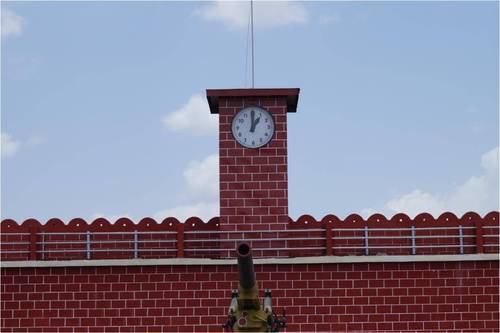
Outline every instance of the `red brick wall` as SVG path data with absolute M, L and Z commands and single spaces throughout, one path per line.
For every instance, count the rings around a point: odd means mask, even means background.
M 242 230 L 284 230 L 288 222 L 287 145 L 287 105 L 286 96 L 272 97 L 220 97 L 219 102 L 219 141 L 220 175 L 220 216 L 221 230 L 233 231 Z M 268 145 L 257 149 L 244 148 L 235 141 L 231 132 L 231 125 L 234 115 L 242 108 L 251 105 L 262 106 L 272 114 L 275 124 L 275 135 Z M 277 247 L 283 247 L 285 242 L 277 243 L 273 244 Z M 262 244 L 263 248 L 270 244 Z
M 289 323 L 288 331 L 415 330 L 472 330 L 493 331 L 499 328 L 498 305 L 498 261 L 464 262 L 333 264 L 255 265 L 261 289 L 272 289 L 276 313 L 286 309 Z M 116 267 L 20 268 L 1 268 L 1 294 L 2 298 L 1 321 L 2 332 L 41 331 L 194 331 L 220 331 L 228 305 L 231 289 L 237 286 L 236 266 L 150 266 Z

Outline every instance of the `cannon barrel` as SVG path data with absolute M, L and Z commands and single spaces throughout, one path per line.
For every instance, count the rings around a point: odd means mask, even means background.
M 272 302 L 271 293 L 268 289 L 265 292 L 263 305 L 259 299 L 259 290 L 256 278 L 250 245 L 246 242 L 242 242 L 236 247 L 239 278 L 239 286 L 238 290 L 233 290 L 231 297 L 231 302 L 228 311 L 228 318 L 224 327 L 233 332 L 278 332 L 280 328 L 286 327 L 286 317 L 279 318 L 272 310 Z
M 253 262 L 250 245 L 247 243 L 240 243 L 237 248 L 237 259 L 238 263 L 239 279 L 241 287 L 245 289 L 250 289 L 254 287 L 256 283 L 256 281 Z

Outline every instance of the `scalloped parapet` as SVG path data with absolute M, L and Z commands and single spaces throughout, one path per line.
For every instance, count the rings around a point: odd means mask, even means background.
M 412 219 L 407 214 L 401 213 L 396 214 L 389 218 L 381 214 L 374 214 L 365 219 L 358 214 L 351 214 L 343 220 L 335 215 L 327 215 L 318 220 L 310 215 L 303 215 L 294 220 L 289 218 L 290 226 L 304 228 L 312 228 L 317 227 L 326 223 L 336 226 L 365 227 L 363 226 L 373 227 L 384 226 L 382 227 L 401 226 L 446 226 L 473 225 L 478 222 L 486 224 L 498 225 L 499 215 L 499 211 L 493 211 L 486 214 L 482 218 L 478 213 L 472 212 L 467 212 L 461 217 L 457 217 L 453 212 L 444 212 L 436 218 L 428 213 L 422 213 L 417 215 Z
M 294 222 L 290 217 L 286 230 L 249 229 L 238 233 L 221 230 L 218 216 L 206 222 L 196 217 L 192 217 L 183 222 L 171 217 L 158 221 L 146 216 L 137 223 L 127 218 L 121 218 L 112 223 L 102 217 L 89 222 L 77 217 L 66 223 L 54 217 L 43 224 L 32 218 L 19 224 L 13 220 L 7 219 L 0 222 L 1 260 L 52 260 L 158 258 L 229 258 L 238 242 L 248 241 L 261 257 L 296 257 L 334 255 L 338 256 L 353 255 L 397 255 L 499 253 L 499 212 L 495 211 L 482 216 L 473 212 L 469 212 L 460 217 L 448 212 L 436 217 L 424 212 L 412 218 L 405 214 L 397 214 L 389 218 L 377 213 L 365 219 L 357 214 L 351 214 L 342 220 L 334 215 L 327 215 L 318 221 L 311 215 L 302 215 Z
M 82 218 L 73 218 L 68 223 L 64 223 L 61 219 L 56 218 L 52 218 L 43 223 L 35 219 L 27 219 L 20 223 L 11 219 L 3 219 L 0 224 L 1 232 L 8 231 L 4 228 L 30 227 L 36 225 L 39 229 L 55 230 L 60 228 L 80 230 L 89 230 L 86 228 L 110 231 L 120 231 L 127 227 L 136 228 L 143 230 L 149 229 L 160 230 L 182 224 L 191 229 L 208 229 L 219 226 L 219 217 L 214 217 L 207 221 L 204 221 L 198 217 L 190 217 L 183 222 L 174 217 L 168 217 L 160 221 L 150 217 L 145 217 L 138 221 L 137 223 L 126 217 L 122 217 L 113 222 L 110 221 L 105 218 L 98 218 L 89 222 Z M 444 224 L 449 225 L 470 224 L 480 220 L 484 223 L 491 224 L 498 224 L 499 216 L 499 211 L 493 211 L 484 215 L 484 217 L 475 212 L 467 212 L 461 217 L 457 217 L 453 212 L 447 212 L 443 213 L 436 218 L 428 213 L 423 213 L 419 214 L 412 219 L 407 215 L 403 213 L 398 213 L 389 218 L 381 214 L 374 214 L 365 219 L 358 214 L 350 214 L 343 220 L 335 215 L 329 214 L 318 220 L 311 215 L 303 215 L 299 217 L 294 221 L 291 217 L 289 219 L 290 225 L 300 225 L 306 228 L 316 225 L 324 223 L 340 224 L 344 225 L 348 223 L 353 225 L 376 226 L 383 224 L 388 227 L 388 222 L 394 223 L 400 226 L 405 225 Z
M 219 225 L 219 217 L 214 217 L 205 222 L 198 217 L 191 217 L 182 222 L 174 217 L 169 217 L 162 220 L 158 221 L 150 217 L 145 217 L 136 223 L 129 218 L 123 217 L 118 219 L 113 223 L 105 218 L 98 218 L 89 222 L 82 218 L 73 218 L 68 223 L 64 223 L 61 219 L 56 218 L 52 218 L 43 223 L 35 219 L 28 219 L 20 223 L 11 219 L 5 219 L 0 222 L 0 232 L 6 232 L 14 229 L 19 230 L 26 230 L 35 227 L 42 231 L 111 231 L 122 231 L 126 229 L 143 230 L 176 230 L 178 225 L 184 225 L 186 230 L 207 230 L 216 229 Z

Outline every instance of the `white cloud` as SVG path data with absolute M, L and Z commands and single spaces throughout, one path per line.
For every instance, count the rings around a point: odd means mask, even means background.
M 469 211 L 473 211 L 483 214 L 493 210 L 499 210 L 499 148 L 497 147 L 482 155 L 481 160 L 481 165 L 484 171 L 483 175 L 470 177 L 467 181 L 446 193 L 441 194 L 437 193 L 430 193 L 417 189 L 411 192 L 392 199 L 387 202 L 382 210 L 383 213 L 390 214 L 403 212 L 413 217 L 422 212 L 428 212 L 436 216 L 446 211 L 450 211 L 460 216 Z M 362 210 L 366 213 L 371 213 L 376 210 L 369 208 Z
M 302 24 L 308 22 L 308 13 L 301 4 L 287 1 L 254 1 L 254 27 L 257 29 L 264 29 L 295 24 Z M 195 15 L 201 17 L 207 21 L 212 21 L 221 22 L 227 26 L 234 29 L 247 29 L 250 15 L 250 6 L 249 1 L 222 1 L 218 0 L 195 11 Z
M 98 218 L 104 218 L 110 222 L 110 223 L 114 223 L 119 219 L 124 217 L 134 221 L 129 215 L 130 214 L 118 215 L 108 215 L 100 213 L 96 213 L 92 215 L 88 221 L 88 222 L 92 222 Z
M 481 160 L 481 165 L 487 172 L 487 174 L 496 174 L 496 176 L 498 176 L 499 162 L 499 147 L 497 147 L 482 155 Z
M 210 114 L 208 103 L 206 99 L 201 94 L 196 94 L 191 96 L 188 102 L 180 108 L 165 116 L 162 120 L 163 123 L 166 128 L 172 131 L 187 131 L 196 135 L 204 135 L 217 133 L 218 127 L 218 119 L 216 115 Z
M 41 137 L 34 136 L 29 138 L 25 140 L 14 140 L 12 136 L 5 132 L 1 132 L 1 157 L 4 158 L 12 157 L 18 152 L 20 148 L 33 148 L 45 143 L 45 139 Z
M 12 36 L 18 36 L 22 33 L 24 26 L 25 22 L 24 18 L 19 16 L 12 11 L 3 7 L 1 10 L 1 37 L 6 38 Z
M 405 213 L 412 216 L 415 216 L 422 212 L 426 212 L 439 215 L 440 213 L 445 211 L 442 198 L 437 195 L 424 192 L 418 189 L 388 201 L 385 205 L 386 210 L 392 213 Z
M 183 172 L 185 198 L 188 202 L 175 207 L 162 210 L 154 214 L 154 218 L 158 221 L 160 221 L 167 217 L 174 217 L 183 222 L 189 217 L 196 216 L 201 218 L 206 221 L 215 216 L 219 216 L 219 158 L 218 154 L 213 154 L 200 161 L 191 161 Z
M 156 221 L 160 222 L 167 217 L 176 217 L 179 221 L 184 222 L 187 218 L 195 216 L 200 218 L 206 222 L 210 219 L 214 217 L 219 216 L 219 206 L 218 202 L 215 201 L 211 202 L 201 202 L 179 206 L 163 210 L 156 213 L 153 217 Z
M 4 158 L 10 157 L 15 155 L 17 152 L 22 142 L 14 140 L 10 134 L 3 132 L 1 134 L 1 157 Z
M 218 196 L 219 192 L 219 159 L 218 154 L 213 154 L 200 161 L 191 161 L 186 169 L 184 170 L 183 175 L 185 181 L 187 193 L 192 197 L 214 198 Z
M 378 212 L 371 208 L 364 208 L 360 211 L 360 215 L 365 219 Z

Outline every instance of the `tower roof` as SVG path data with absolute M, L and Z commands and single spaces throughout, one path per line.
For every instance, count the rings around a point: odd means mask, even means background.
M 248 89 L 207 89 L 206 92 L 211 114 L 215 114 L 219 113 L 218 109 L 219 105 L 219 97 L 267 97 L 286 96 L 287 100 L 287 112 L 296 112 L 300 88 L 252 88 Z

